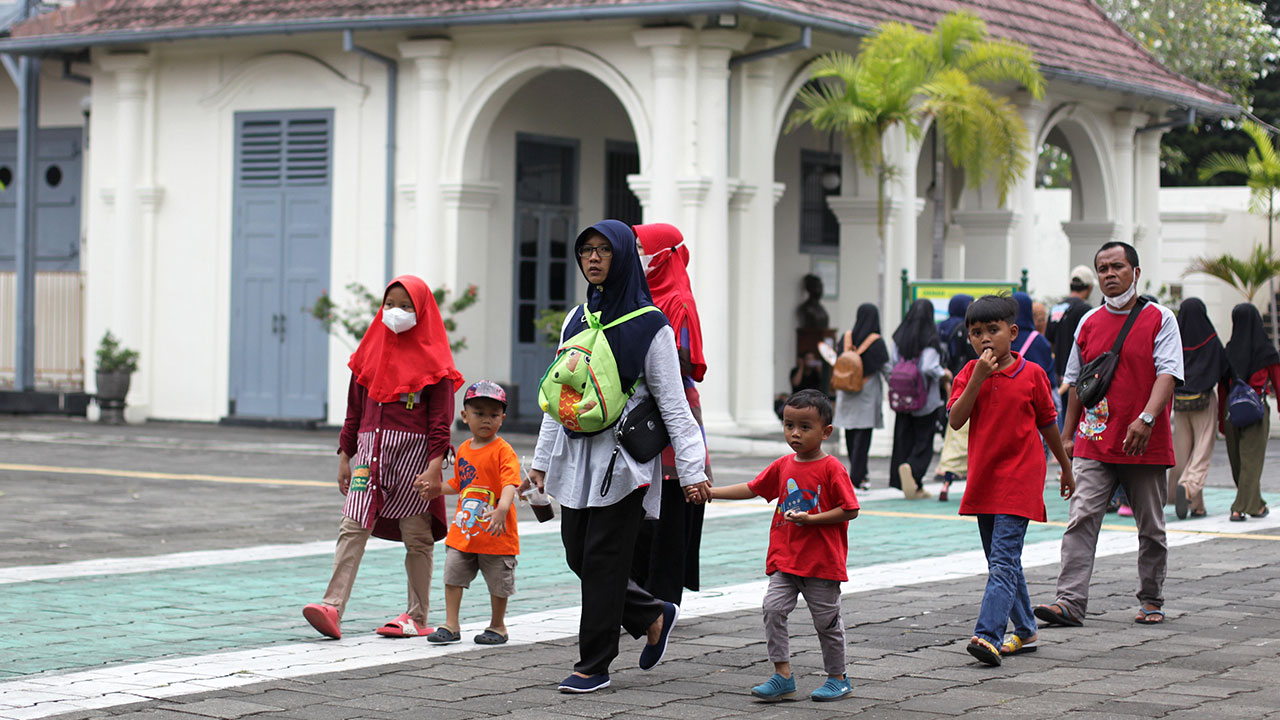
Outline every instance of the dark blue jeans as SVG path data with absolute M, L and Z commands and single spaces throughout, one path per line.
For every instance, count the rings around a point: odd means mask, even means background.
M 1021 563 L 1021 556 L 1028 522 L 1028 518 L 1003 514 L 979 514 L 977 519 L 984 549 L 988 562 L 989 575 L 975 629 L 975 635 L 998 645 L 1002 642 L 1008 623 L 1012 620 L 1014 632 L 1020 637 L 1026 639 L 1035 636 L 1037 626 L 1032 609 Z

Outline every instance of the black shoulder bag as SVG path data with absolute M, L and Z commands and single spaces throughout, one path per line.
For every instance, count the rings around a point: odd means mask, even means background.
M 1147 303 L 1145 299 L 1140 298 L 1131 311 L 1110 350 L 1103 353 L 1082 367 L 1076 385 L 1077 395 L 1085 408 L 1092 408 L 1105 398 L 1119 361 L 1119 356 L 1124 342 L 1132 326 Z
M 639 402 L 621 419 L 613 427 L 616 442 L 601 489 L 601 496 L 606 496 L 611 486 L 612 477 L 618 453 L 623 449 L 640 463 L 646 463 L 658 456 L 671 442 L 655 396 L 651 394 L 643 400 Z

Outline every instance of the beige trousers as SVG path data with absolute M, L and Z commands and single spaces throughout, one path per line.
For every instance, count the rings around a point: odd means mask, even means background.
M 967 421 L 960 429 L 954 429 L 948 423 L 945 435 L 939 463 L 935 471 L 936 475 L 941 476 L 950 471 L 963 480 L 967 475 L 969 425 Z
M 399 519 L 399 525 L 406 548 L 405 567 L 408 579 L 408 613 L 419 625 L 425 625 L 429 601 L 433 562 L 434 543 L 430 513 Z M 335 553 L 333 574 L 321 603 L 338 608 L 339 618 L 344 614 L 367 542 L 372 530 L 363 528 L 359 522 L 344 516 L 341 523 Z
M 1205 409 L 1197 411 L 1178 411 L 1174 413 L 1174 433 L 1173 440 L 1176 463 L 1169 476 L 1168 498 L 1173 499 L 1177 483 L 1186 488 L 1190 512 L 1205 512 L 1202 492 L 1210 467 L 1216 435 L 1218 414 L 1216 393 L 1210 393 L 1210 403 Z

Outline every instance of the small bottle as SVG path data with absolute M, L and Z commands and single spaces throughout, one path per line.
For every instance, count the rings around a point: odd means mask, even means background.
M 529 463 L 527 458 L 521 458 L 522 483 L 519 489 L 519 493 L 523 500 L 529 503 L 538 522 L 542 523 L 551 520 L 554 516 L 554 510 L 552 506 L 550 497 L 544 492 L 538 489 L 536 485 L 529 476 L 528 471 Z

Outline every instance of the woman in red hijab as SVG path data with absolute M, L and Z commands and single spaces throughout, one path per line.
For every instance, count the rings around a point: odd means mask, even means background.
M 375 631 L 389 637 L 424 637 L 433 631 L 426 624 L 435 541 L 445 537 L 448 528 L 442 496 L 425 502 L 414 488 L 415 479 L 438 482 L 449 446 L 454 394 L 464 381 L 456 369 L 440 313 L 430 289 L 421 278 L 404 274 L 388 284 L 382 305 L 348 364 L 352 371 L 346 418 L 340 435 L 338 489 L 346 497 L 335 555 L 333 573 L 322 602 L 304 606 L 303 616 L 319 633 L 336 639 L 341 637 L 340 624 L 369 535 L 405 543 L 409 601 L 407 610 Z
M 633 579 L 655 597 L 677 604 L 681 603 L 683 587 L 695 591 L 699 590 L 699 552 L 704 513 L 704 505 L 686 502 L 679 483 L 673 449 L 669 447 L 661 454 L 663 484 L 660 519 L 643 522 L 637 543 L 632 569 Z M 695 383 L 702 381 L 706 369 L 699 318 L 687 271 L 690 255 L 680 231 L 673 225 L 658 223 L 633 226 L 641 261 L 654 303 L 666 316 L 675 336 L 686 396 L 695 421 L 702 427 L 700 397 Z M 708 458 L 706 473 L 710 481 L 711 471 Z

